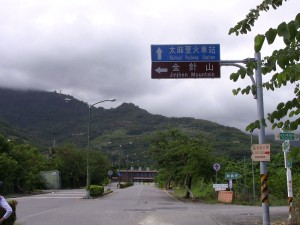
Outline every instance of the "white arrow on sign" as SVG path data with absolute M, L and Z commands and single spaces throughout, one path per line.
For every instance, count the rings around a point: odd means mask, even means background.
M 161 60 L 162 58 L 162 52 L 163 52 L 160 47 L 159 49 L 158 47 L 157 52 L 156 50 L 158 60 Z
M 158 67 L 155 71 L 160 74 L 160 73 L 167 72 L 168 72 L 168 68 L 164 68 Z

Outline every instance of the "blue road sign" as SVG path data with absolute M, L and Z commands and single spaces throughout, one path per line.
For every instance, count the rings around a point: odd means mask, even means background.
M 151 45 L 151 54 L 152 62 L 208 62 L 213 62 L 220 61 L 220 44 L 192 44 L 188 45 L 184 44 L 182 45 Z

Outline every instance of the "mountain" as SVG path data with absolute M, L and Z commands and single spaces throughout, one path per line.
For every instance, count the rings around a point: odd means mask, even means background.
M 171 118 L 159 115 L 154 115 L 140 108 L 132 103 L 123 103 L 119 107 L 108 109 L 92 107 L 91 112 L 90 141 L 92 149 L 98 149 L 108 154 L 116 163 L 121 154 L 122 158 L 130 154 L 132 160 L 140 160 L 144 162 L 149 160 L 147 154 L 148 140 L 149 136 L 159 130 L 170 128 L 177 128 L 192 136 L 199 134 L 205 135 L 212 145 L 214 153 L 228 156 L 236 159 L 240 159 L 251 154 L 250 147 L 250 135 L 243 132 L 233 127 L 223 126 L 213 122 L 205 120 L 190 118 Z M 9 138 L 30 143 L 38 147 L 42 151 L 46 152 L 50 146 L 72 143 L 79 147 L 86 147 L 87 143 L 87 131 L 89 115 L 89 109 L 88 104 L 71 96 L 55 92 L 35 91 L 22 91 L 16 90 L 0 89 L 0 132 Z M 280 144 L 272 141 L 272 152 L 280 151 Z M 257 137 L 254 137 L 253 143 L 257 143 Z

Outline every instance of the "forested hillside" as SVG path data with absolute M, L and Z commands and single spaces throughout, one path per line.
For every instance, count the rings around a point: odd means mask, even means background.
M 119 154 L 124 155 L 133 155 L 143 161 L 148 161 L 147 150 L 149 137 L 156 132 L 168 128 L 176 128 L 181 130 L 190 136 L 205 135 L 211 144 L 214 153 L 225 155 L 232 158 L 240 159 L 251 154 L 250 149 L 250 135 L 243 132 L 235 128 L 223 126 L 216 123 L 204 120 L 189 118 L 169 118 L 164 116 L 151 114 L 145 110 L 140 108 L 132 103 L 124 103 L 116 108 L 108 109 L 100 108 L 92 108 L 91 127 L 91 147 L 107 153 L 114 162 L 118 160 Z M 76 99 L 71 96 L 55 92 L 29 91 L 23 91 L 0 89 L 0 132 L 5 136 L 20 141 L 22 140 L 37 146 L 40 151 L 45 152 L 54 145 L 73 144 L 77 147 L 82 148 L 86 147 L 87 143 L 88 107 L 87 103 L 81 101 Z M 281 150 L 279 144 L 271 140 L 272 144 L 272 152 Z M 257 143 L 257 138 L 254 136 L 253 143 Z

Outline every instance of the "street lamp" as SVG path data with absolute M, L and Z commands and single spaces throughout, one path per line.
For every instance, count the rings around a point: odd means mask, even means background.
M 86 192 L 86 198 L 89 199 L 90 197 L 90 184 L 91 178 L 90 178 L 89 161 L 90 145 L 90 132 L 91 116 L 91 108 L 94 106 L 103 102 L 107 102 L 108 101 L 113 102 L 117 100 L 115 99 L 106 99 L 108 100 L 103 100 L 90 105 L 89 106 L 89 112 L 88 129 L 88 141 L 87 158 L 87 169 Z
M 119 145 L 120 148 L 119 153 L 119 160 L 118 158 L 119 162 L 118 177 L 118 186 L 120 189 L 120 183 L 121 181 L 120 182 L 121 176 L 121 172 L 120 167 L 121 169 L 120 164 L 121 166 L 120 162 L 120 158 L 121 150 L 122 145 Z

